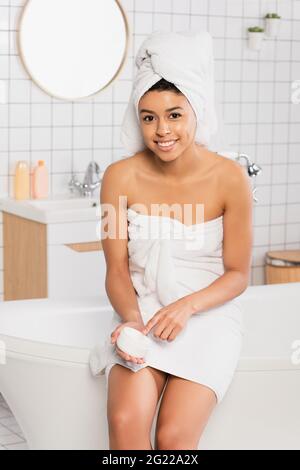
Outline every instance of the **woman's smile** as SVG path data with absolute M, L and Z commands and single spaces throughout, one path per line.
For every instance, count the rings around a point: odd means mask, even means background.
M 156 144 L 159 149 L 165 152 L 171 151 L 175 148 L 176 144 L 179 139 L 175 140 L 172 140 L 164 142 L 160 142 L 156 141 Z

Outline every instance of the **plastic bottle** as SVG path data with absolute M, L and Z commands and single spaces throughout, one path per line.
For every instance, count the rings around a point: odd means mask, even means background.
M 49 189 L 48 188 L 48 171 L 45 165 L 45 161 L 43 160 L 38 160 L 38 164 L 33 170 L 32 179 L 33 177 L 32 186 L 32 197 L 36 199 L 38 199 L 47 198 Z
M 35 165 L 31 164 L 30 169 L 30 197 L 33 198 L 34 190 L 33 184 L 34 182 L 34 175 L 33 177 L 34 171 L 34 166 Z
M 30 173 L 29 166 L 27 161 L 18 161 L 16 165 L 15 174 L 14 195 L 16 200 L 22 200 L 30 198 Z

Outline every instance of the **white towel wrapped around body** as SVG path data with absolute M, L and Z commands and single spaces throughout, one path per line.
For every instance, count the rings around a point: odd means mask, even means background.
M 144 324 L 160 309 L 181 298 L 207 287 L 224 273 L 223 252 L 223 216 L 196 225 L 186 226 L 178 220 L 166 217 L 140 214 L 129 207 L 127 211 L 129 237 L 128 246 L 130 276 L 137 295 L 137 300 Z M 149 366 L 192 381 L 209 386 L 215 391 L 218 401 L 222 400 L 230 384 L 239 359 L 244 331 L 243 312 L 238 299 L 233 299 L 215 307 L 194 314 L 190 317 L 183 330 L 170 342 L 155 337 L 152 329 L 147 336 L 152 342 L 145 358 L 145 363 L 139 364 L 122 359 L 115 351 L 115 345 L 110 344 L 110 334 L 123 320 L 114 310 L 110 327 L 107 331 L 106 340 L 91 351 L 90 360 L 91 373 L 95 376 L 105 375 L 106 388 L 108 385 L 108 378 L 113 365 L 120 364 L 135 372 Z
M 197 125 L 195 141 L 208 146 L 211 136 L 217 132 L 217 119 L 215 107 L 214 78 L 214 70 L 212 38 L 208 32 L 193 33 L 189 32 L 165 32 L 155 31 L 142 43 L 136 56 L 135 63 L 138 68 L 134 81 L 130 98 L 122 123 L 121 136 L 122 144 L 130 156 L 138 152 L 144 150 L 145 146 L 139 123 L 138 106 L 140 98 L 156 83 L 163 78 L 172 83 L 186 96 L 195 113 L 197 120 Z

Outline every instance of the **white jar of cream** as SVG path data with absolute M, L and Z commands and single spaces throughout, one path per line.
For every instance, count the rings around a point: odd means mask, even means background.
M 137 329 L 129 327 L 123 327 L 118 337 L 116 342 L 119 349 L 128 354 L 134 357 L 140 358 L 144 358 L 144 357 L 149 349 L 151 344 L 151 342 L 149 338 Z

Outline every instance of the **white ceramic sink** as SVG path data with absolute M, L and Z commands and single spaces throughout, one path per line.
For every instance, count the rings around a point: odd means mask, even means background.
M 18 201 L 12 198 L 4 198 L 0 200 L 0 210 L 42 223 L 57 223 L 83 221 L 98 220 L 100 216 L 100 208 L 99 199 L 93 198 L 80 198 L 67 195 L 60 195 L 49 199 L 31 200 L 26 200 Z

